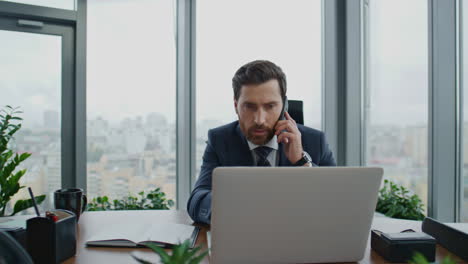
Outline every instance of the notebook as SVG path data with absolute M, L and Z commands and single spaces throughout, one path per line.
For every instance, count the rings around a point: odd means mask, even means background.
M 181 224 L 154 222 L 150 226 L 142 225 L 136 225 L 133 223 L 120 223 L 104 227 L 101 231 L 87 240 L 86 246 L 93 247 L 144 247 L 148 243 L 154 243 L 161 247 L 168 248 L 183 243 L 186 239 L 190 240 L 192 249 L 194 247 L 199 231 L 199 227 Z

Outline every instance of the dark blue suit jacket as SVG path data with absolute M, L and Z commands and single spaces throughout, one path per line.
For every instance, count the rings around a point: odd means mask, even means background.
M 211 211 L 212 172 L 216 167 L 223 166 L 254 166 L 254 160 L 246 139 L 240 129 L 239 122 L 237 121 L 231 123 L 208 131 L 208 139 L 206 148 L 203 157 L 203 161 L 200 174 L 194 189 L 191 194 L 187 207 L 188 213 L 195 222 L 210 224 Z M 325 139 L 324 133 L 320 131 L 297 124 L 301 133 L 303 149 L 311 156 L 314 166 L 336 166 L 336 163 Z M 287 158 L 284 153 L 282 143 L 279 143 L 279 148 L 277 154 L 279 158 L 278 166 L 293 166 Z

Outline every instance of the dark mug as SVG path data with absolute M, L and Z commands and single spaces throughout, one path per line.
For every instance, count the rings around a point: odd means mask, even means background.
M 81 213 L 86 209 L 87 202 L 87 198 L 84 193 L 83 189 L 75 188 L 71 188 L 69 189 L 61 189 L 54 192 L 54 203 L 56 209 L 63 209 L 68 210 L 75 213 L 78 222 Z

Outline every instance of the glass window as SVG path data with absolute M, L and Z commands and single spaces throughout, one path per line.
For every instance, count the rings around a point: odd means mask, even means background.
M 140 192 L 160 188 L 166 193 L 167 197 L 175 201 L 176 195 L 176 66 L 175 33 L 175 1 L 167 0 L 154 1 L 150 0 L 89 0 L 88 4 L 87 51 L 87 183 L 90 198 L 106 195 L 114 199 Z
M 462 187 L 462 199 L 461 220 L 464 222 L 468 222 L 468 82 L 468 23 L 468 1 L 464 0 L 461 3 L 462 12 L 461 16 L 462 20 L 461 31 L 462 43 L 461 47 L 462 51 L 462 69 L 463 99 L 463 145 L 462 152 L 463 162 Z
M 428 169 L 427 161 L 428 147 L 428 58 L 428 0 L 379 0 L 370 2 L 369 8 L 368 33 L 369 48 L 368 53 L 368 86 L 366 92 L 366 104 L 365 108 L 366 124 L 366 165 L 384 167 L 384 177 L 392 180 L 406 187 L 421 198 L 427 211 Z
M 220 0 L 202 0 L 197 2 L 196 57 L 197 117 L 196 126 L 197 178 L 201 163 L 202 156 L 206 146 L 207 130 L 237 120 L 234 108 L 233 95 L 231 80 L 236 70 L 245 63 L 259 59 L 269 60 L 281 67 L 287 76 L 288 88 L 287 94 L 289 100 L 302 100 L 304 104 L 304 125 L 319 129 L 321 128 L 321 95 L 321 18 L 321 0 L 295 0 L 291 1 L 281 0 L 240 0 L 236 1 Z
M 8 2 L 12 2 L 24 4 L 34 5 L 48 7 L 57 8 L 61 9 L 76 10 L 76 0 L 7 0 Z
M 11 143 L 17 153 L 28 152 L 32 154 L 26 161 L 22 163 L 21 169 L 25 168 L 28 172 L 21 178 L 21 184 L 32 188 L 35 195 L 45 194 L 47 198 L 42 205 L 44 209 L 52 208 L 52 202 L 53 192 L 61 187 L 61 112 L 62 78 L 61 74 L 62 66 L 62 37 L 49 35 L 0 30 L 0 38 L 2 42 L 0 52 L 0 84 L 2 95 L 8 96 L 0 96 L 0 107 L 3 108 L 7 105 L 20 108 L 24 113 L 19 115 L 23 118 L 21 129 L 15 135 L 15 140 Z M 27 189 L 22 189 L 13 198 L 11 206 L 19 199 L 26 199 L 30 197 Z

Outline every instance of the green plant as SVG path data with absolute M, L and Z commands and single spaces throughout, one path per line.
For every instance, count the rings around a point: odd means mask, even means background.
M 9 149 L 9 142 L 13 139 L 13 135 L 21 128 L 21 124 L 19 123 L 22 119 L 17 115 L 23 112 L 10 106 L 7 106 L 0 111 L 0 217 L 5 216 L 7 204 L 16 193 L 26 186 L 20 186 L 20 178 L 26 173 L 26 169 L 19 170 L 15 171 L 16 168 L 32 154 L 29 153 L 14 153 L 12 149 Z M 18 200 L 14 205 L 12 215 L 33 206 L 32 199 L 27 199 L 25 200 Z M 39 204 L 45 200 L 45 195 L 41 195 L 35 197 L 37 203 Z
M 417 252 L 414 255 L 412 260 L 408 262 L 411 264 L 429 264 L 429 263 L 425 257 L 421 253 Z M 444 258 L 440 264 L 456 264 L 456 262 L 449 256 L 448 256 Z
M 125 197 L 120 200 L 116 199 L 111 203 L 107 196 L 93 198 L 91 202 L 88 203 L 88 211 L 95 211 L 118 210 L 141 210 L 164 209 L 168 209 L 174 205 L 174 200 L 166 200 L 165 193 L 160 190 L 160 188 L 156 188 L 155 190 L 151 190 L 149 193 L 145 194 L 143 191 L 139 193 L 140 198 L 132 196 Z
M 388 180 L 385 180 L 383 188 L 379 192 L 379 196 L 377 204 L 376 211 L 384 214 L 389 217 L 396 218 L 416 220 L 423 220 L 425 216 L 423 212 L 423 204 L 418 196 L 414 194 L 410 195 L 409 191 L 404 187 L 396 184 Z
M 201 249 L 201 247 L 197 247 L 193 249 L 190 248 L 190 241 L 186 240 L 185 242 L 179 245 L 174 246 L 172 250 L 172 255 L 170 255 L 163 249 L 152 243 L 146 244 L 146 246 L 153 250 L 157 254 L 158 254 L 163 264 L 199 264 L 208 253 L 208 250 L 198 255 L 197 254 Z M 132 257 L 140 263 L 146 264 L 150 264 L 152 263 L 132 255 Z

